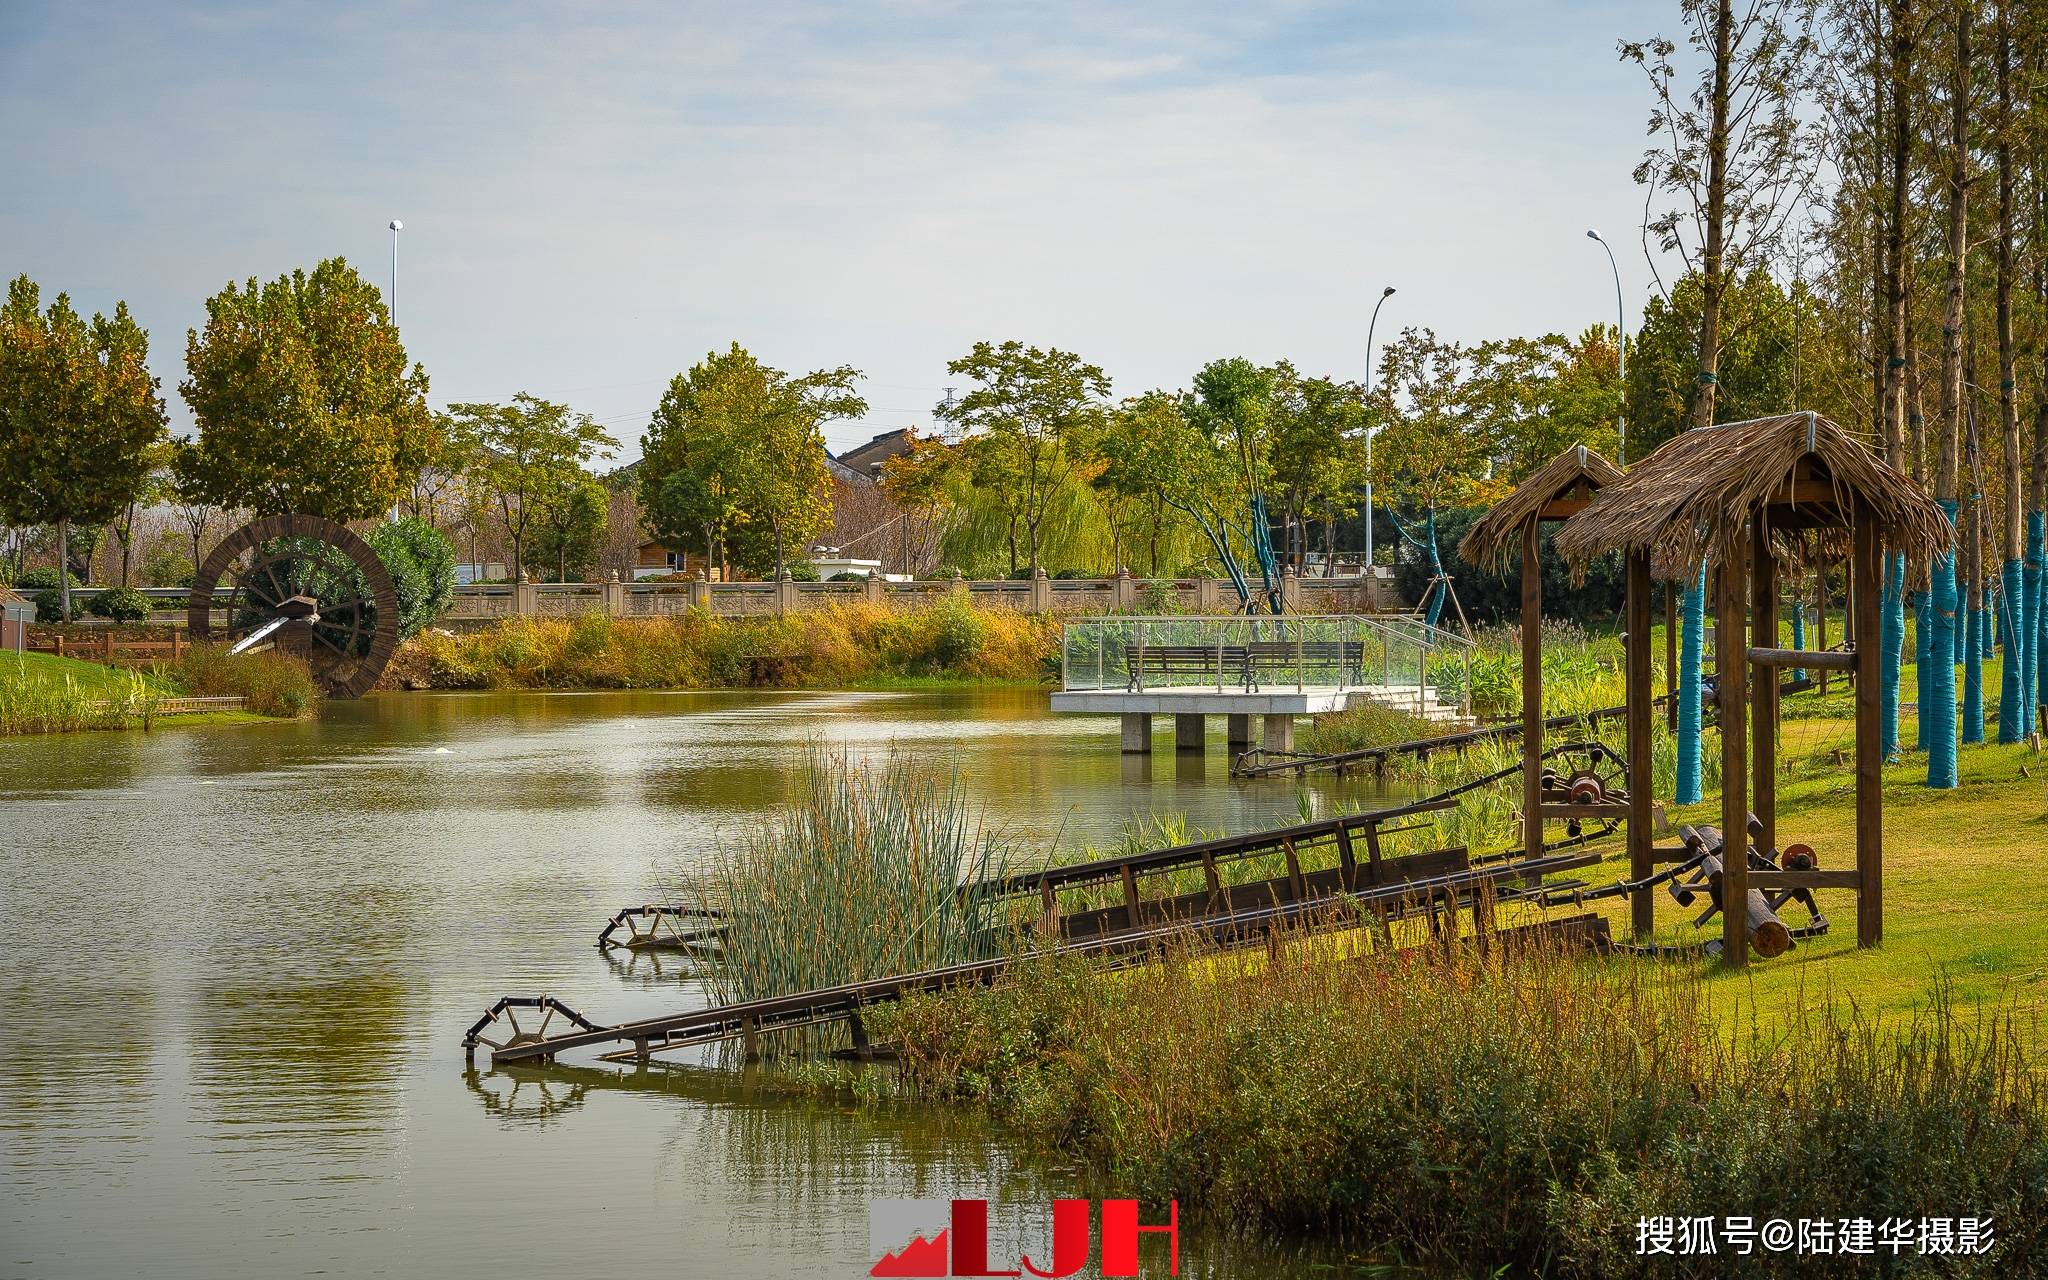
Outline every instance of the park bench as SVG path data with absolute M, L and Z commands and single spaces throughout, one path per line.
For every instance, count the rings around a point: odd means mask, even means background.
M 1146 675 L 1153 674 L 1169 681 L 1176 676 L 1201 677 L 1204 682 L 1252 685 L 1245 647 L 1240 645 L 1149 645 L 1132 650 L 1132 665 L 1127 691 L 1143 689 Z
M 1345 684 L 1363 684 L 1364 644 L 1359 641 L 1276 641 L 1253 641 L 1248 647 L 1246 658 L 1247 688 L 1256 690 L 1261 674 L 1271 675 L 1292 669 L 1298 662 L 1305 678 L 1307 672 L 1318 668 L 1343 670 Z

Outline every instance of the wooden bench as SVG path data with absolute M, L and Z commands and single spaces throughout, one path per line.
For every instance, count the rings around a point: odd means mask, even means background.
M 1169 679 L 1175 676 L 1198 676 L 1206 682 L 1252 685 L 1253 681 L 1249 667 L 1245 647 L 1241 645 L 1151 645 L 1132 650 L 1132 667 L 1126 691 L 1135 691 L 1143 687 L 1145 674 L 1152 673 Z
M 1336 667 L 1344 669 L 1347 684 L 1363 684 L 1364 644 L 1359 641 L 1255 641 L 1247 647 L 1247 687 L 1256 690 L 1260 673 L 1271 674 L 1288 669 L 1298 662 L 1304 670 L 1315 667 Z

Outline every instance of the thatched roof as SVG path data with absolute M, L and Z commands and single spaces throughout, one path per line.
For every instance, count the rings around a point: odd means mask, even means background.
M 1545 517 L 1545 508 L 1559 500 L 1588 499 L 1604 487 L 1623 478 L 1622 469 L 1582 444 L 1570 447 L 1526 479 L 1470 528 L 1458 545 L 1458 553 L 1468 564 L 1505 570 L 1520 550 L 1525 528 Z
M 1954 534 L 1949 519 L 1919 486 L 1833 422 L 1809 411 L 1686 431 L 1670 440 L 1605 489 L 1558 533 L 1554 546 L 1578 571 L 1604 553 L 1649 551 L 1657 575 L 1677 579 L 1697 573 L 1711 549 L 1744 532 L 1758 511 L 1768 508 L 1774 530 L 1793 532 L 1844 526 L 1859 500 L 1873 512 L 1882 544 L 1917 557 L 1948 544 Z

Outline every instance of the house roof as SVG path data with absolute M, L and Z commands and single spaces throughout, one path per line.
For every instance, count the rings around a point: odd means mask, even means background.
M 876 436 L 866 443 L 838 455 L 833 460 L 853 476 L 871 479 L 878 475 L 881 465 L 889 459 L 907 453 L 915 442 L 915 429 L 907 427 L 890 431 Z
M 1530 524 L 1546 519 L 1561 519 L 1570 512 L 1558 510 L 1553 504 L 1583 506 L 1599 490 L 1623 477 L 1622 469 L 1581 443 L 1567 449 L 1528 477 L 1470 528 L 1458 546 L 1458 554 L 1469 564 L 1479 567 L 1489 562 L 1503 570 L 1519 550 L 1523 533 Z
M 1649 551 L 1656 574 L 1676 580 L 1697 573 L 1712 548 L 1735 541 L 1759 512 L 1768 510 L 1777 536 L 1846 526 L 1856 506 L 1865 506 L 1874 516 L 1881 542 L 1891 550 L 1917 557 L 1948 544 L 1954 534 L 1951 520 L 1917 484 L 1832 421 L 1809 411 L 1682 431 L 1601 491 L 1591 504 L 1565 524 L 1555 540 L 1556 549 L 1580 573 L 1593 558 L 1609 552 Z

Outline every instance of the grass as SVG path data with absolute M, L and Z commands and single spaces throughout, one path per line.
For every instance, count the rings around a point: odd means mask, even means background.
M 230 723 L 300 714 L 313 700 L 313 687 L 303 663 L 268 652 L 228 658 L 214 646 L 190 647 L 179 664 L 143 670 L 127 669 L 47 654 L 0 655 L 0 735 L 155 727 L 165 723 L 186 725 Z M 240 695 L 248 698 L 246 712 L 224 711 L 160 718 L 159 708 L 165 699 L 181 695 Z
M 1061 623 L 1050 617 L 976 608 L 963 602 L 948 600 L 908 611 L 856 601 L 785 617 L 722 618 L 700 610 L 664 618 L 630 619 L 591 614 L 574 619 L 508 619 L 486 630 L 459 635 L 429 631 L 406 642 L 385 682 L 420 688 L 522 688 L 921 687 L 956 682 L 1038 682 L 1058 658 Z

